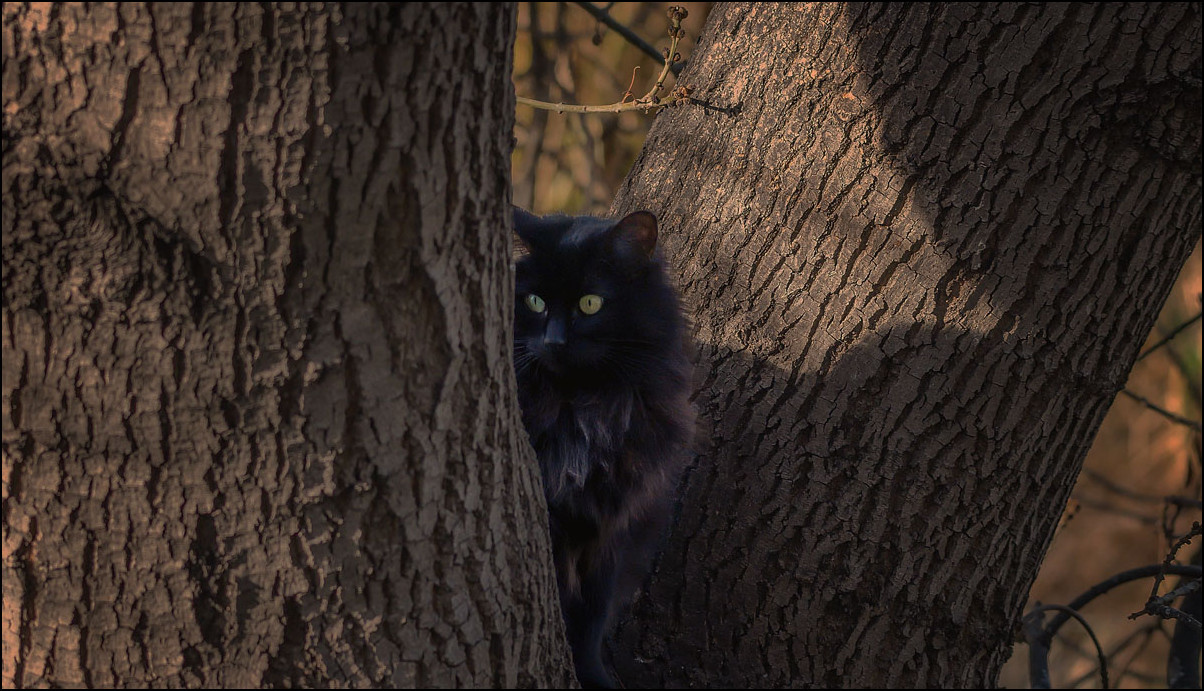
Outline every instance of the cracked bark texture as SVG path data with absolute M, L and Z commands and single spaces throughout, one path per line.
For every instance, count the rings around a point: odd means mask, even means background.
M 628 687 L 991 687 L 1010 652 L 1018 617 L 1086 452 L 1201 229 L 1200 5 L 1110 4 L 1103 5 L 738 3 L 716 5 L 681 80 L 700 104 L 661 113 L 612 210 L 651 209 L 661 218 L 662 238 L 698 333 L 697 406 L 705 423 L 671 538 L 646 589 L 616 638 L 613 657 Z
M 511 368 L 508 167 L 514 108 L 510 75 L 515 16 L 511 4 L 304 5 L 128 3 L 86 6 L 6 3 L 3 12 L 3 687 L 564 686 L 572 679 L 558 611 L 538 472 L 517 415 Z

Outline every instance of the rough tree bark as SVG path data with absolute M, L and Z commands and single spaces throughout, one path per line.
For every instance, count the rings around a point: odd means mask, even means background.
M 1120 388 L 1180 267 L 1201 234 L 1199 5 L 1082 5 L 743 3 L 716 5 L 681 80 L 703 106 L 674 108 L 660 116 L 612 211 L 650 208 L 661 217 L 663 237 L 697 328 L 699 364 L 697 406 L 707 422 L 672 537 L 650 586 L 619 636 L 615 658 L 628 685 L 735 687 L 987 687 L 995 685 L 1030 586 L 1101 417 Z
M 571 678 L 556 600 L 538 472 L 517 418 L 509 353 L 508 161 L 514 110 L 510 74 L 514 13 L 511 4 L 286 6 L 207 4 L 56 5 L 7 3 L 3 19 L 3 686 L 466 686 L 565 685 Z

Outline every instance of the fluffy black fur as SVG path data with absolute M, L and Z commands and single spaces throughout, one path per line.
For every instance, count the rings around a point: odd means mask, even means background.
M 524 422 L 542 469 L 562 608 L 579 680 L 587 687 L 614 687 L 614 681 L 602 662 L 601 647 L 612 621 L 641 583 L 670 518 L 676 487 L 692 433 L 693 417 L 688 399 L 691 369 L 685 351 L 683 319 L 678 299 L 655 252 L 657 225 L 653 214 L 638 211 L 617 222 L 590 217 L 551 216 L 540 218 L 514 208 L 515 227 L 528 253 L 516 263 L 514 363 Z M 584 295 L 600 295 L 603 305 L 595 314 L 584 314 L 579 302 Z M 538 312 L 527 304 L 529 294 L 542 298 L 544 309 Z

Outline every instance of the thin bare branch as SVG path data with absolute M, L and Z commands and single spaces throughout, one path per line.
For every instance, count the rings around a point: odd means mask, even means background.
M 1082 497 L 1077 495 L 1072 495 L 1079 503 L 1082 507 L 1106 513 L 1131 519 L 1145 525 L 1149 525 L 1153 526 L 1158 524 L 1160 520 L 1157 516 L 1151 516 L 1143 514 L 1139 512 L 1094 499 Z
M 1168 552 L 1156 576 L 1148 599 L 1144 608 L 1129 615 L 1129 619 L 1134 619 L 1147 614 L 1180 620 L 1197 630 L 1201 629 L 1201 623 L 1193 617 L 1169 606 L 1169 602 L 1180 595 L 1192 592 L 1200 586 L 1199 567 L 1195 567 L 1198 571 L 1196 580 L 1180 586 L 1166 595 L 1160 597 L 1157 593 L 1163 580 L 1174 565 L 1173 562 L 1179 549 L 1204 532 L 1200 522 L 1193 522 L 1191 529 L 1179 538 Z
M 1084 618 L 1074 609 L 1061 605 L 1051 604 L 1039 606 L 1024 616 L 1026 620 L 1040 621 L 1044 612 L 1054 610 L 1061 612 L 1065 616 L 1075 618 L 1085 629 L 1095 646 L 1097 652 L 1102 688 L 1109 689 L 1107 669 L 1107 659 L 1102 646 L 1094 631 Z M 1052 638 L 1047 629 L 1048 638 L 1046 640 L 1046 646 L 1048 640 Z M 1034 643 L 1030 640 L 1030 646 Z
M 689 14 L 683 7 L 671 6 L 668 11 L 670 23 L 669 34 L 671 38 L 670 47 L 662 53 L 665 59 L 663 69 L 651 89 L 644 96 L 627 103 L 625 95 L 620 102 L 606 105 L 582 105 L 544 102 L 516 95 L 516 102 L 535 108 L 559 112 L 588 113 L 617 113 L 636 110 L 650 111 L 691 102 L 689 88 L 680 85 L 668 98 L 662 99 L 659 94 L 664 87 L 664 82 L 671 70 L 672 65 L 680 59 L 677 49 L 678 43 L 685 34 L 680 22 Z
M 627 41 L 662 64 L 666 62 L 665 57 L 654 47 L 629 28 L 611 16 L 606 8 L 601 8 L 590 2 L 573 2 L 579 7 L 585 10 L 598 20 L 615 31 Z M 684 68 L 684 63 L 673 63 L 670 68 L 675 76 Z
M 1085 468 L 1081 471 L 1083 476 L 1097 483 L 1106 489 L 1116 494 L 1138 501 L 1153 503 L 1160 503 L 1164 500 L 1162 496 L 1140 493 L 1134 491 L 1124 487 L 1113 481 L 1101 473 L 1089 468 Z
M 1167 335 L 1139 355 L 1136 361 L 1140 361 L 1171 341 L 1182 331 L 1201 319 L 1204 314 L 1204 312 L 1198 314 L 1176 327 Z
M 1080 610 L 1091 601 L 1123 583 L 1150 577 L 1155 577 L 1161 572 L 1167 575 L 1173 575 L 1191 577 L 1200 577 L 1202 570 L 1200 566 L 1175 564 L 1154 564 L 1127 570 L 1117 574 L 1095 585 L 1069 603 L 1069 607 L 1076 610 Z M 1051 639 L 1056 632 L 1068 619 L 1068 615 L 1059 614 L 1051 620 L 1045 631 Z
M 1200 422 L 1184 417 L 1160 407 L 1148 399 L 1126 389 L 1122 389 L 1121 392 L 1150 409 L 1162 415 L 1172 421 L 1189 427 L 1197 431 L 1202 431 L 1202 427 Z
M 1140 653 L 1156 633 L 1165 633 L 1161 627 L 1161 621 L 1154 620 L 1150 623 L 1132 632 L 1110 650 L 1106 652 L 1107 658 L 1114 663 L 1123 652 L 1140 639 L 1140 644 L 1137 651 L 1131 656 L 1129 662 L 1112 681 L 1118 684 L 1126 675 L 1149 684 L 1157 684 L 1162 680 L 1156 676 L 1128 669 L 1132 662 Z M 1095 653 L 1079 646 L 1073 639 L 1067 636 L 1059 635 L 1058 640 L 1068 650 L 1083 659 L 1092 659 L 1096 657 Z M 1066 683 L 1065 688 L 1076 688 L 1096 674 L 1096 670 L 1092 669 Z

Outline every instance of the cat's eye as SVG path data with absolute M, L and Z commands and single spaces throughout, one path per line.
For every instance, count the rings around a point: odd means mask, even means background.
M 537 295 L 533 294 L 528 294 L 524 300 L 525 305 L 532 311 L 537 313 L 541 313 L 545 311 L 546 307 L 545 301 Z
M 604 300 L 598 295 L 589 294 L 584 296 L 579 300 L 578 307 L 583 314 L 592 315 L 598 312 L 601 308 Z

